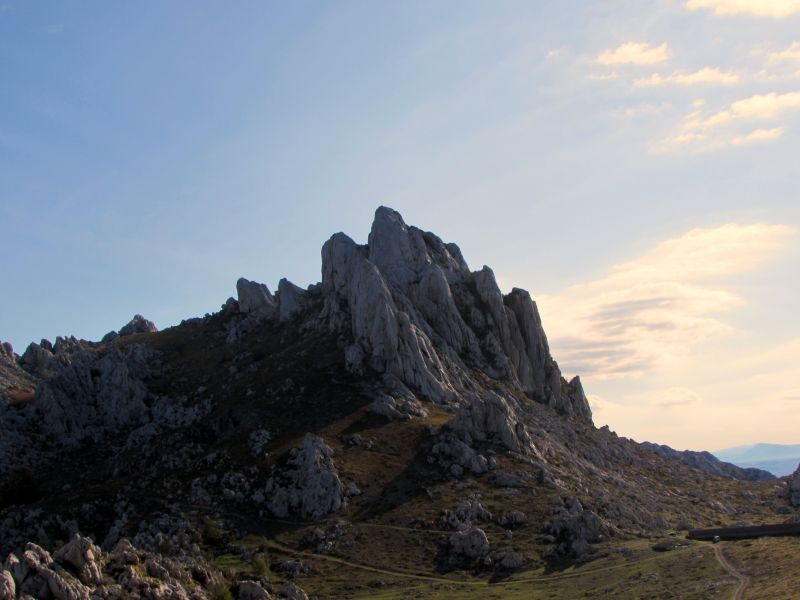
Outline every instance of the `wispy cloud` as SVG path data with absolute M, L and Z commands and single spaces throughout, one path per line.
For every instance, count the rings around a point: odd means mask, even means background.
M 787 112 L 800 111 L 800 92 L 790 92 L 782 94 L 772 93 L 755 95 L 733 102 L 729 106 L 718 111 L 704 114 L 701 110 L 695 110 L 688 114 L 678 126 L 677 131 L 652 147 L 655 152 L 668 152 L 689 146 L 696 150 L 710 150 L 732 145 L 736 146 L 755 141 L 767 141 L 779 138 L 783 132 L 782 127 L 752 129 L 751 123 L 755 121 L 772 120 Z
M 615 71 L 608 73 L 598 73 L 600 74 L 593 73 L 588 75 L 588 79 L 594 81 L 602 81 L 615 80 L 621 78 L 622 76 L 619 72 Z
M 723 72 L 718 68 L 706 67 L 693 72 L 685 72 L 675 71 L 667 75 L 663 75 L 655 73 L 646 78 L 639 78 L 634 81 L 634 86 L 639 87 L 655 87 L 673 85 L 687 86 L 698 85 L 730 85 L 738 83 L 740 79 L 738 74 L 730 72 Z
M 774 63 L 787 61 L 800 62 L 800 42 L 795 41 L 784 50 L 770 53 L 768 59 L 768 63 Z
M 600 53 L 596 60 L 599 64 L 606 65 L 622 65 L 626 64 L 639 65 L 647 65 L 660 63 L 666 61 L 669 56 L 668 46 L 667 42 L 655 47 L 646 43 L 630 42 L 626 42 L 615 48 L 606 50 Z
M 692 10 L 707 9 L 718 15 L 748 15 L 766 17 L 787 17 L 794 14 L 800 13 L 800 0 L 687 0 L 686 7 Z
M 661 243 L 641 256 L 612 268 L 606 276 L 598 280 L 572 286 L 563 293 L 538 299 L 554 350 L 565 370 L 571 373 L 579 372 L 598 379 L 609 379 L 638 376 L 687 353 L 693 345 L 732 332 L 733 327 L 718 316 L 745 303 L 745 299 L 725 284 L 725 279 L 754 268 L 780 254 L 796 231 L 785 225 L 754 224 L 748 225 L 728 224 L 718 227 L 692 230 L 681 236 Z
M 651 396 L 651 400 L 656 407 L 668 409 L 680 407 L 684 407 L 690 404 L 696 403 L 702 400 L 701 396 L 696 391 L 683 387 L 672 387 Z
M 775 139 L 781 136 L 783 132 L 783 128 L 777 127 L 778 128 L 766 129 L 757 129 L 748 134 L 736 136 L 730 141 L 734 145 L 738 145 L 747 144 L 755 142 L 767 141 Z
M 672 109 L 672 104 L 664 102 L 660 104 L 646 103 L 642 103 L 621 108 L 616 111 L 616 114 L 622 117 L 629 118 L 654 117 L 659 115 Z

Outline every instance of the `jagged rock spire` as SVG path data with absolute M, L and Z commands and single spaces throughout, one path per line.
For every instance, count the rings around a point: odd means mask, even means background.
M 362 357 L 366 366 L 427 399 L 436 402 L 455 402 L 466 393 L 478 389 L 474 379 L 475 371 L 515 384 L 531 398 L 551 406 L 561 413 L 591 422 L 591 413 L 579 380 L 565 381 L 551 355 L 536 305 L 526 291 L 516 288 L 505 297 L 498 287 L 492 270 L 487 267 L 471 273 L 456 244 L 446 244 L 435 235 L 406 224 L 399 213 L 387 207 L 378 207 L 366 247 L 360 246 L 343 233 L 335 234 L 322 248 L 322 287 L 325 298 L 324 317 L 333 328 L 349 329 L 354 348 L 348 348 L 348 357 Z

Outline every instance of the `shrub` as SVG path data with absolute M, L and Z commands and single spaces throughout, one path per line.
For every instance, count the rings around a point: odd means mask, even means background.
M 213 521 L 206 521 L 203 527 L 201 534 L 204 542 L 211 545 L 216 545 L 222 542 L 224 533 L 219 524 Z
M 268 563 L 265 554 L 256 554 L 254 557 L 252 562 L 253 572 L 256 576 L 261 576 L 267 574 L 269 569 Z
M 214 585 L 208 590 L 209 592 L 208 596 L 209 600 L 233 600 L 232 594 L 228 586 L 224 583 L 219 583 Z

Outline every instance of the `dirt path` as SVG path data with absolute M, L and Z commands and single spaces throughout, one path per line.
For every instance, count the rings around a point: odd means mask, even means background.
M 594 568 L 589 568 L 576 572 L 519 578 L 491 583 L 480 580 L 463 580 L 425 575 L 399 570 L 388 570 L 354 562 L 344 559 L 329 555 L 293 549 L 273 540 L 265 540 L 265 546 L 287 554 L 326 561 L 366 571 L 408 579 L 471 587 L 482 587 L 512 585 L 524 583 L 550 583 L 554 581 L 565 580 L 625 568 L 630 568 L 631 563 L 623 563 Z M 656 555 L 639 560 L 634 564 L 641 565 L 659 560 L 662 556 Z
M 726 571 L 739 580 L 739 585 L 734 595 L 734 600 L 743 600 L 745 592 L 750 584 L 750 578 L 738 571 L 727 559 L 723 554 L 721 546 L 718 544 L 713 547 L 715 555 L 719 563 Z

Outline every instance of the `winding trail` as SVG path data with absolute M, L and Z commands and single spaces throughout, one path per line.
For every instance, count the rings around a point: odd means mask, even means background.
M 713 546 L 715 556 L 720 564 L 726 571 L 739 580 L 739 585 L 733 597 L 734 600 L 743 600 L 745 592 L 751 583 L 750 578 L 737 570 L 727 559 L 723 554 L 721 546 L 718 544 Z
M 395 570 L 383 569 L 351 561 L 334 556 L 307 551 L 297 550 L 273 540 L 264 540 L 267 547 L 287 554 L 317 559 L 371 572 L 414 580 L 442 583 L 467 587 L 488 587 L 514 585 L 524 583 L 549 583 L 555 581 L 584 577 L 588 575 L 611 571 L 630 568 L 631 563 L 622 563 L 600 567 L 583 569 L 577 572 L 524 577 L 489 583 L 483 580 L 463 580 L 419 574 L 401 570 Z M 636 561 L 637 566 L 657 561 L 661 558 L 658 554 Z

